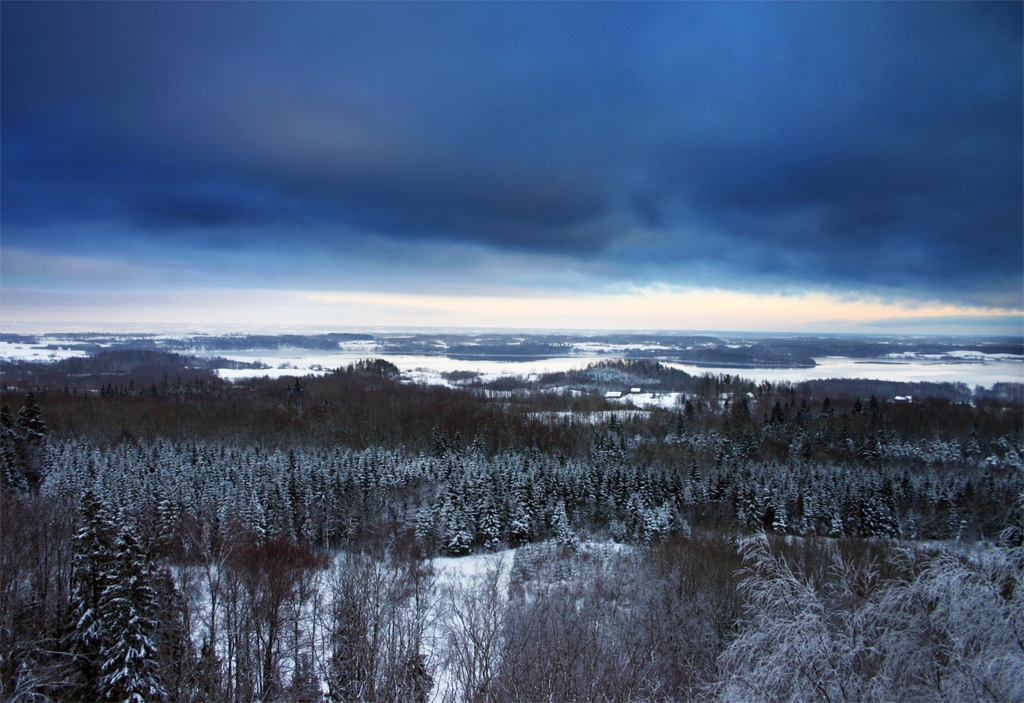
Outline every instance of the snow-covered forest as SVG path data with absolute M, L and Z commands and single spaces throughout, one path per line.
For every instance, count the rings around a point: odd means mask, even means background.
M 401 383 L 388 363 L 365 362 L 324 376 L 225 382 L 181 369 L 120 369 L 92 393 L 61 382 L 4 389 L 0 508 L 0 686 L 4 700 L 333 701 L 692 700 L 753 701 L 1024 700 L 1024 609 L 1021 495 L 1024 491 L 1022 408 L 1012 400 L 821 396 L 812 385 L 752 384 L 733 377 L 672 377 L 686 389 L 676 407 L 627 412 L 607 401 L 601 388 L 500 392 L 485 388 L 437 388 Z M 657 364 L 619 362 L 590 374 L 627 383 L 671 374 Z

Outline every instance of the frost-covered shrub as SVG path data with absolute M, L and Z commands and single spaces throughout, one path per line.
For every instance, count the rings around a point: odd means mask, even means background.
M 1024 598 L 1020 560 L 1014 565 L 1012 550 L 991 549 L 971 558 L 950 554 L 942 554 L 930 560 L 915 580 L 899 582 L 886 589 L 877 606 L 887 626 L 878 645 L 887 655 L 881 672 L 902 700 L 929 700 L 1024 701 Z
M 879 635 L 864 603 L 876 576 L 870 569 L 858 572 L 836 556 L 836 579 L 826 588 L 820 589 L 812 574 L 795 571 L 786 559 L 773 554 L 764 536 L 744 545 L 745 577 L 739 587 L 746 601 L 741 633 L 722 655 L 721 664 L 726 677 L 722 685 L 723 699 L 731 701 L 846 701 L 872 698 L 873 676 L 879 668 L 878 654 L 871 647 Z
M 640 527 L 642 541 L 649 542 L 663 539 L 672 531 L 675 521 L 675 511 L 672 505 L 667 502 L 653 507 L 643 507 L 639 510 L 638 521 Z
M 905 553 L 905 565 L 901 575 L 882 580 L 877 562 L 858 567 L 834 551 L 825 578 L 820 568 L 795 569 L 785 558 L 773 552 L 763 535 L 744 546 L 745 576 L 740 588 L 746 602 L 740 633 L 720 658 L 724 677 L 718 692 L 724 701 L 981 701 L 1024 701 L 1024 595 L 1021 590 L 1024 573 L 1018 549 L 994 548 L 970 558 L 943 552 L 914 566 L 913 554 Z

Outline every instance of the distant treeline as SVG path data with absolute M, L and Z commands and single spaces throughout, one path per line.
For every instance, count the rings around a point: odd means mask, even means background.
M 731 348 L 726 346 L 712 349 L 696 349 L 669 353 L 672 361 L 697 365 L 734 367 L 741 368 L 812 368 L 816 366 L 815 361 L 807 351 L 791 345 L 771 345 L 760 343 L 747 347 Z
M 148 391 L 155 395 L 159 389 L 166 391 L 171 382 L 178 386 L 200 382 L 214 387 L 219 381 L 214 369 L 264 369 L 268 367 L 260 362 L 241 362 L 220 358 L 205 358 L 160 351 L 116 349 L 102 351 L 92 356 L 68 358 L 53 362 L 27 361 L 10 361 L 4 363 L 0 376 L 4 385 L 28 389 L 64 389 L 77 392 L 103 391 L 110 386 L 141 393 Z
M 567 344 L 557 344 L 538 342 L 523 342 L 508 344 L 486 344 L 472 345 L 462 344 L 449 347 L 444 354 L 452 359 L 464 360 L 521 361 L 525 359 L 549 358 L 569 355 L 573 348 Z
M 372 335 L 349 333 L 329 333 L 317 335 L 254 335 L 196 336 L 181 338 L 168 338 L 156 340 L 142 340 L 123 343 L 123 347 L 134 348 L 167 349 L 189 351 L 193 350 L 216 351 L 241 351 L 270 350 L 290 348 L 319 351 L 337 351 L 340 342 L 353 341 L 370 341 L 374 339 Z
M 217 351 L 239 351 L 290 348 L 323 351 L 337 350 L 339 343 L 354 341 L 374 341 L 373 335 L 353 333 L 328 333 L 316 335 L 251 335 L 229 336 L 202 336 L 186 338 L 179 341 L 168 339 L 168 347 L 187 350 L 192 349 L 199 349 Z
M 614 360 L 594 363 L 583 369 L 542 374 L 536 381 L 523 378 L 500 379 L 487 383 L 479 383 L 480 387 L 508 390 L 515 388 L 530 388 L 537 389 L 565 387 L 598 392 L 605 392 L 640 387 L 645 391 L 686 393 L 712 397 L 724 392 L 749 392 L 751 388 L 763 386 L 743 379 L 739 374 L 713 374 L 693 375 L 657 362 L 638 360 Z M 972 389 L 964 383 L 934 382 L 905 382 L 864 379 L 827 379 L 810 381 L 767 383 L 780 393 L 820 400 L 826 397 L 853 399 L 874 396 L 890 400 L 899 397 L 926 398 L 943 398 L 959 402 L 969 402 L 975 399 L 997 400 L 1020 403 L 1024 398 L 1024 384 L 998 383 L 990 390 L 980 388 Z
M 34 391 L 46 414 L 47 424 L 58 436 L 80 436 L 103 443 L 120 441 L 124 436 L 249 441 L 272 445 L 321 443 L 359 448 L 376 446 L 399 447 L 413 452 L 430 450 L 435 430 L 464 444 L 477 441 L 486 453 L 527 449 L 572 456 L 586 455 L 593 441 L 592 413 L 623 409 L 623 404 L 605 399 L 603 388 L 685 391 L 675 408 L 641 412 L 623 424 L 628 437 L 664 437 L 683 422 L 688 430 L 733 432 L 771 428 L 773 438 L 784 428 L 788 438 L 759 444 L 763 457 L 786 456 L 796 434 L 815 432 L 823 422 L 842 430 L 842 418 L 879 417 L 883 426 L 909 440 L 940 438 L 966 442 L 966 434 L 975 428 L 984 439 L 1019 431 L 1024 423 L 1020 386 L 1007 385 L 965 403 L 944 384 L 873 385 L 755 384 L 733 375 L 692 375 L 651 362 L 604 362 L 581 370 L 549 375 L 536 384 L 498 390 L 482 385 L 454 388 L 401 383 L 397 369 L 386 361 L 372 359 L 320 377 L 255 378 L 232 383 L 217 377 L 211 369 L 182 366 L 136 366 L 119 373 L 77 376 L 54 371 L 56 364 L 26 364 L 27 377 L 11 381 L 5 367 L 3 403 L 17 409 L 26 391 Z M 848 448 L 831 435 L 819 451 L 838 458 Z M 913 395 L 913 402 L 895 402 L 892 396 L 873 389 Z M 189 358 L 165 355 L 153 359 L 185 361 Z M 88 395 L 72 383 L 93 384 Z M 865 424 L 848 425 L 866 433 Z M 81 364 L 87 360 L 70 360 L 61 363 Z
M 293 348 L 324 351 L 337 350 L 339 343 L 351 341 L 373 341 L 373 335 L 354 333 L 330 333 L 314 335 L 285 334 L 281 335 L 198 335 L 183 337 L 165 337 L 152 334 L 102 335 L 87 333 L 74 333 L 47 335 L 26 335 L 3 333 L 0 337 L 0 341 L 9 343 L 43 345 L 47 348 L 72 348 L 95 352 L 106 348 L 118 350 L 174 350 L 243 351 Z M 71 345 L 53 343 L 53 339 L 72 341 Z

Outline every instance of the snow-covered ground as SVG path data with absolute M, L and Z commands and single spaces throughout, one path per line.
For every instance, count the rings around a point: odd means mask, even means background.
M 952 358 L 974 363 L 988 363 L 1008 360 L 1021 362 L 1022 356 L 1004 353 L 996 353 L 992 354 L 973 350 L 951 350 L 951 351 L 934 354 L 929 354 L 911 351 L 903 352 L 896 352 L 885 355 L 886 359 L 946 361 Z
M 87 356 L 87 352 L 79 350 L 69 349 L 55 342 L 44 345 L 35 345 L 6 342 L 0 342 L 0 359 L 43 361 L 56 361 L 67 358 Z M 53 349 L 45 348 L 54 344 L 59 348 Z
M 638 408 L 646 409 L 653 408 L 659 408 L 674 409 L 685 402 L 685 393 L 669 392 L 661 393 L 645 392 L 633 393 L 631 392 L 618 398 L 610 399 L 614 402 L 628 402 Z
M 436 576 L 436 592 L 440 595 L 433 600 L 434 606 L 424 638 L 424 655 L 433 665 L 434 684 L 430 692 L 429 703 L 438 703 L 459 698 L 457 692 L 458 684 L 454 672 L 450 669 L 445 650 L 448 635 L 444 615 L 445 593 L 451 593 L 453 597 L 468 589 L 478 589 L 489 575 L 494 574 L 498 577 L 497 590 L 503 602 L 508 599 L 508 584 L 516 550 L 508 549 L 502 551 L 455 557 L 438 557 L 431 560 Z
M 591 342 L 578 342 L 573 345 L 575 349 L 585 354 L 592 354 L 613 355 L 617 353 L 624 353 L 630 351 L 670 351 L 676 348 L 664 345 L 636 343 L 638 344 L 615 344 Z
M 502 591 L 507 592 L 508 577 L 514 558 L 516 549 L 508 549 L 495 552 L 475 554 L 458 557 L 436 557 L 431 561 L 436 575 L 438 588 L 453 584 L 469 585 L 476 579 L 484 576 L 491 570 L 500 568 L 505 586 Z

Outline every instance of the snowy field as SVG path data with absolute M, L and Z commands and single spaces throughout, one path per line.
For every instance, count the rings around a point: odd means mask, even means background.
M 33 345 L 20 343 L 0 342 L 0 359 L 43 361 L 57 361 L 68 358 L 88 356 L 85 351 L 62 348 L 58 343 L 56 349 L 46 348 L 52 345 Z

